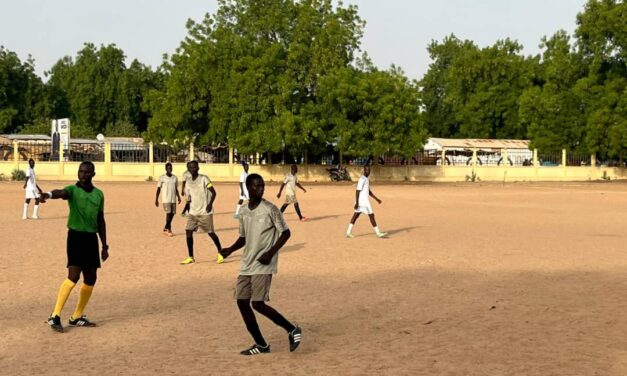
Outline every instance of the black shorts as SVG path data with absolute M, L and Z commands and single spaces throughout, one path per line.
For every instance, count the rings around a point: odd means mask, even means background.
M 83 268 L 100 268 L 101 264 L 100 259 L 98 238 L 97 233 L 84 232 L 72 230 L 68 230 L 67 245 L 67 257 L 68 259 L 67 266 L 77 266 Z

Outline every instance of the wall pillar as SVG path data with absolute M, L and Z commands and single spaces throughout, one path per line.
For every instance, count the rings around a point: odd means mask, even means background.
M 19 144 L 17 140 L 14 140 L 13 143 L 13 158 L 15 166 L 15 168 L 18 168 L 19 166 Z
M 189 146 L 189 154 L 188 161 L 191 161 L 195 159 L 194 150 L 194 144 L 192 141 Z
M 64 168 L 64 150 L 65 146 L 62 140 L 59 143 L 59 147 L 58 154 L 59 152 L 58 165 L 58 177 L 60 180 L 64 178 L 65 173 Z
M 539 162 L 538 155 L 538 151 L 539 150 L 535 149 L 533 151 L 533 161 L 534 175 L 537 181 L 538 176 Z
M 104 145 L 104 174 L 103 179 L 108 180 L 112 175 L 111 152 L 111 143 L 107 142 Z
M 504 174 L 503 181 L 505 182 L 507 178 L 508 168 L 509 170 L 509 164 L 508 149 L 506 148 L 502 150 L 502 163 L 504 167 Z
M 441 164 L 442 168 L 444 168 L 446 164 L 446 150 L 444 146 L 441 151 Z
M 154 145 L 151 141 L 149 144 L 149 172 L 151 177 L 154 177 L 155 175 L 154 160 Z
M 597 162 L 596 158 L 596 154 L 592 154 L 590 157 L 590 177 L 593 181 L 594 180 L 598 179 L 596 166 Z
M 567 154 L 566 149 L 562 149 L 562 159 L 561 163 L 563 172 L 563 176 L 566 176 L 567 174 L 567 170 L 566 168 L 567 164 L 566 157 L 567 159 Z
M 229 155 L 228 157 L 229 171 L 229 175 L 232 179 L 234 176 L 234 149 L 231 147 L 230 146 L 228 150 Z

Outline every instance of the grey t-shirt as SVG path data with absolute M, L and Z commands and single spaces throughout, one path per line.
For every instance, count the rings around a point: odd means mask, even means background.
M 161 197 L 162 203 L 176 203 L 176 197 L 177 197 L 176 193 L 177 185 L 178 181 L 176 176 L 172 174 L 169 178 L 166 173 L 160 176 L 157 186 L 159 188 L 161 188 Z
M 240 271 L 240 275 L 277 274 L 278 254 L 277 252 L 269 265 L 263 265 L 256 260 L 274 245 L 283 231 L 288 230 L 288 227 L 281 212 L 276 206 L 262 198 L 261 202 L 254 210 L 250 210 L 246 204 L 240 209 L 239 232 L 240 237 L 245 237 L 246 243 L 241 262 Z
M 189 214 L 194 216 L 212 214 L 207 212 L 206 208 L 211 199 L 212 195 L 209 188 L 213 186 L 208 176 L 199 174 L 194 181 L 191 177 L 186 180 L 186 197 L 188 201 L 191 201 Z

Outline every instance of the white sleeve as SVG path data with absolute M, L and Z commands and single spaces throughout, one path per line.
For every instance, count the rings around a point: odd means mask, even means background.
M 243 173 L 241 174 L 240 175 L 240 183 L 245 183 L 245 178 Z
M 360 178 L 357 184 L 357 186 L 356 190 L 361 191 L 363 190 L 365 182 L 365 179 Z
M 27 169 L 26 172 L 25 176 L 27 177 L 31 177 L 31 173 L 32 175 L 31 171 L 32 171 L 31 169 Z

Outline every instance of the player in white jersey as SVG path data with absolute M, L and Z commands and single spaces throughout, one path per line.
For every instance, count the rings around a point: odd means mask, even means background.
M 34 205 L 32 219 L 39 219 L 38 214 L 39 204 L 40 200 L 39 198 L 42 193 L 41 188 L 37 185 L 35 171 L 34 172 L 35 163 L 33 159 L 29 159 L 29 168 L 26 172 L 26 179 L 23 187 L 25 190 L 25 197 L 26 197 L 24 206 L 22 219 L 28 219 L 28 209 L 31 199 L 35 199 L 35 203 Z
M 243 202 L 249 200 L 249 194 L 248 190 L 246 186 L 246 180 L 248 176 L 249 164 L 245 161 L 241 161 L 243 169 L 242 173 L 240 175 L 239 185 L 240 195 L 239 200 L 237 204 L 236 210 L 234 214 L 234 218 L 238 219 L 240 210 L 242 206 Z
M 181 183 L 181 193 L 185 198 L 187 195 L 186 188 L 186 184 L 189 179 L 191 179 L 191 174 L 189 170 L 189 163 L 191 162 L 187 162 L 186 167 L 187 165 L 187 169 L 183 174 L 181 178 L 182 182 Z M 187 212 L 188 212 L 188 205 L 187 207 L 186 205 L 181 214 L 184 218 L 185 217 Z
M 298 182 L 298 176 L 297 178 L 298 169 L 297 165 L 293 164 L 291 166 L 291 172 L 287 174 L 283 182 L 277 195 L 277 198 L 280 198 L 283 190 L 285 187 L 285 203 L 281 206 L 280 211 L 283 213 L 290 204 L 294 204 L 295 210 L 300 220 L 304 222 L 309 218 L 302 216 L 297 198 L 296 197 L 296 187 L 300 188 L 303 192 L 307 192 L 305 188 Z
M 193 232 L 205 232 L 213 241 L 218 251 L 222 249 L 218 236 L 215 234 L 213 220 L 213 204 L 217 195 L 215 190 L 209 177 L 198 173 L 199 169 L 199 165 L 197 161 L 189 161 L 188 168 L 192 177 L 186 183 L 186 206 L 189 212 L 187 217 L 186 232 L 186 238 L 188 250 L 188 257 L 180 263 L 184 265 L 190 264 L 195 262 L 194 255 L 193 236 Z M 224 258 L 218 253 L 217 263 L 222 263 Z
M 355 212 L 351 220 L 346 233 L 346 238 L 353 238 L 352 231 L 354 224 L 362 212 L 368 215 L 374 230 L 377 237 L 382 238 L 388 234 L 380 231 L 377 225 L 372 207 L 369 200 L 370 196 L 374 198 L 380 205 L 382 202 L 372 191 L 369 186 L 369 177 L 371 169 L 369 165 L 364 165 L 363 174 L 359 179 L 356 190 L 356 201 L 354 206 Z
M 158 181 L 155 202 L 155 206 L 159 208 L 159 199 L 160 197 L 165 213 L 166 211 L 166 220 L 163 232 L 164 235 L 171 237 L 173 236 L 171 225 L 173 218 L 176 213 L 176 205 L 181 203 L 181 199 L 177 188 L 178 181 L 176 176 L 172 174 L 172 164 L 168 162 L 165 166 L 166 173 L 160 176 Z

